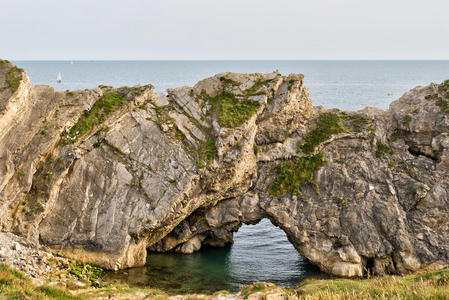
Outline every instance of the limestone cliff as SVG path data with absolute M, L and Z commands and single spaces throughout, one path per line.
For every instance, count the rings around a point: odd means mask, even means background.
M 111 269 L 121 269 L 145 264 L 147 250 L 192 253 L 204 245 L 221 246 L 232 241 L 232 234 L 244 223 L 256 223 L 266 217 L 286 232 L 288 238 L 302 256 L 328 273 L 341 276 L 360 276 L 365 272 L 402 274 L 419 270 L 444 268 L 449 265 L 449 156 L 449 82 L 415 88 L 393 103 L 387 111 L 369 108 L 354 113 L 313 107 L 301 75 L 223 73 L 201 81 L 194 86 L 169 90 L 167 95 L 154 93 L 152 85 L 117 88 L 102 86 L 92 90 L 57 92 L 49 86 L 31 86 L 25 72 L 6 61 L 0 61 L 0 228 L 25 238 L 36 246 L 48 246 L 72 258 Z

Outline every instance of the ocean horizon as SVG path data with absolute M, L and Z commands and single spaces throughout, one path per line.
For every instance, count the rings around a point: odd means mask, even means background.
M 310 89 L 313 105 L 322 105 L 327 108 L 338 108 L 348 110 L 357 110 L 369 106 L 386 109 L 390 103 L 412 88 L 432 82 L 441 82 L 449 77 L 449 60 L 72 60 L 18 60 L 13 62 L 26 70 L 30 78 L 32 85 L 49 85 L 60 91 L 94 88 L 101 84 L 116 86 L 127 86 L 151 84 L 155 87 L 155 91 L 165 93 L 166 89 L 184 86 L 192 86 L 198 81 L 216 74 L 226 72 L 249 73 L 268 73 L 276 70 L 285 75 L 291 73 L 301 73 L 305 75 L 305 85 Z M 57 73 L 62 73 L 62 83 L 56 83 Z

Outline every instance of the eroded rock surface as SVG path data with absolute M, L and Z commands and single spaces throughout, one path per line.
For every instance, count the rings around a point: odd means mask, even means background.
M 168 95 L 154 93 L 152 85 L 117 88 L 102 86 L 92 90 L 59 92 L 48 86 L 31 87 L 25 73 L 8 62 L 0 61 L 0 229 L 22 237 L 35 246 L 46 245 L 74 259 L 112 269 L 126 268 L 145 264 L 147 250 L 192 253 L 204 245 L 221 246 L 232 241 L 233 234 L 243 223 L 254 224 L 266 217 L 285 231 L 288 238 L 302 256 L 328 273 L 341 276 L 360 276 L 367 272 L 378 274 L 410 272 L 447 267 L 449 263 L 449 159 L 449 82 L 415 88 L 393 103 L 387 111 L 371 108 L 356 112 L 346 112 L 313 107 L 301 75 L 223 73 L 201 81 L 194 86 L 168 90 Z

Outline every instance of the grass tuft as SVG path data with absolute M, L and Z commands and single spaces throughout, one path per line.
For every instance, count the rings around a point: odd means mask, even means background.
M 420 275 L 375 277 L 377 278 L 359 280 L 347 279 L 322 279 L 324 280 L 311 279 L 303 281 L 296 289 L 299 299 L 344 300 L 393 299 L 401 300 L 412 299 L 430 300 L 433 299 L 449 299 L 449 270 L 441 270 L 443 271 L 432 272 Z
M 55 287 L 43 286 L 38 288 L 34 286 L 29 279 L 25 277 L 22 273 L 3 264 L 0 264 L 0 299 L 45 299 L 68 300 L 81 300 L 81 298 L 72 296 L 67 293 L 63 290 Z
M 221 76 L 220 78 L 219 76 L 219 80 L 226 86 L 240 86 L 241 84 L 241 83 L 232 79 L 224 77 L 225 76 Z
M 93 266 L 88 264 L 79 263 L 75 263 L 75 264 L 70 265 L 69 273 L 73 275 L 78 278 L 78 280 L 88 283 L 92 286 L 95 287 L 101 287 L 101 277 L 103 274 L 103 269 L 98 267 Z
M 412 117 L 408 114 L 404 116 L 403 123 L 405 126 L 408 126 L 412 118 L 410 118 Z
M 90 110 L 86 112 L 80 117 L 78 121 L 69 131 L 67 135 L 64 139 L 64 142 L 67 143 L 75 142 L 81 137 L 87 133 L 91 130 L 96 126 L 102 123 L 107 119 L 108 115 L 117 110 L 125 101 L 125 99 L 114 92 L 106 92 L 102 97 L 97 100 Z
M 23 74 L 24 70 L 15 66 L 14 66 L 6 73 L 5 80 L 8 86 L 0 88 L 0 92 L 8 88 L 10 88 L 12 93 L 15 93 L 18 89 L 20 85 L 20 83 L 23 77 L 22 72 Z
M 317 120 L 315 129 L 311 130 L 304 140 L 304 144 L 300 145 L 299 148 L 303 153 L 309 154 L 313 152 L 318 145 L 327 140 L 334 134 L 348 131 L 348 129 L 344 127 L 339 116 L 334 113 L 329 112 L 327 113 L 323 113 L 319 116 Z
M 237 99 L 234 93 L 226 91 L 223 91 L 222 93 L 214 97 L 211 97 L 205 94 L 205 99 L 211 106 L 209 113 L 216 117 L 220 126 L 228 128 L 233 128 L 241 125 L 251 117 L 255 113 L 260 104 L 258 101 L 243 99 L 241 100 Z
M 381 158 L 383 155 L 384 154 L 393 154 L 393 150 L 391 148 L 384 144 L 379 140 L 377 140 L 377 150 L 375 154 L 377 158 Z
M 341 112 L 340 118 L 348 123 L 348 125 L 351 129 L 351 131 L 358 133 L 363 131 L 364 129 L 372 131 L 371 130 L 369 126 L 374 122 L 374 120 L 370 118 L 360 114 L 347 114 L 343 112 Z
M 197 167 L 201 169 L 205 167 L 208 163 L 212 163 L 214 159 L 217 154 L 217 150 L 215 145 L 215 141 L 212 139 L 210 139 L 206 142 L 202 141 L 199 143 L 201 143 L 199 148 L 197 152 Z
M 300 157 L 290 161 L 282 162 L 272 169 L 279 175 L 276 177 L 268 191 L 269 194 L 276 196 L 284 195 L 289 192 L 300 193 L 300 184 L 305 183 L 309 183 L 313 185 L 318 194 L 318 187 L 314 180 L 315 171 L 319 169 L 327 163 L 327 159 L 323 153 L 322 153 L 309 157 Z

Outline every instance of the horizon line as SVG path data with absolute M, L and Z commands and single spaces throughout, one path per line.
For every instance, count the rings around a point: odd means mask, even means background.
M 25 61 L 73 61 L 121 61 L 449 61 L 449 57 L 448 59 L 8 59 L 11 61 L 18 61 L 16 62 Z

